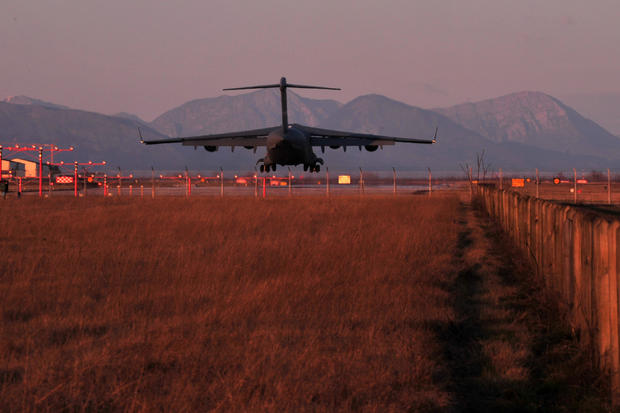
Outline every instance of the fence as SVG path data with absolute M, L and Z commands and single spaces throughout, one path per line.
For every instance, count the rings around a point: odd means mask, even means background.
M 568 307 L 571 325 L 579 332 L 580 342 L 593 350 L 593 361 L 604 371 L 611 372 L 612 401 L 618 406 L 620 393 L 620 340 L 618 327 L 620 260 L 618 246 L 620 239 L 620 219 L 568 205 L 538 199 L 514 192 L 498 190 L 492 187 L 480 187 L 484 208 L 531 258 L 536 267 L 538 276 L 544 278 L 545 285 L 557 293 Z

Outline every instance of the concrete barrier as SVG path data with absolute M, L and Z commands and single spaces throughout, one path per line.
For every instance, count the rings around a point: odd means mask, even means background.
M 620 309 L 620 251 L 618 247 L 620 240 L 620 219 L 568 205 L 533 198 L 515 192 L 499 190 L 491 187 L 480 187 L 480 193 L 485 210 L 509 235 L 531 260 L 538 276 L 543 280 L 546 287 L 555 292 L 564 302 L 569 310 L 570 322 L 579 335 L 582 344 L 593 351 L 593 361 L 602 370 L 611 374 L 612 404 L 620 406 L 620 328 L 618 324 Z

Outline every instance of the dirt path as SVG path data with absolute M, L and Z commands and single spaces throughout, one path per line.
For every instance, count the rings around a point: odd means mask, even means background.
M 461 222 L 462 228 L 455 257 L 459 270 L 450 289 L 457 319 L 439 329 L 438 334 L 444 344 L 445 357 L 452 376 L 450 390 L 455 396 L 455 411 L 607 411 L 603 381 L 590 367 L 585 353 L 578 348 L 568 326 L 560 321 L 562 312 L 554 298 L 545 293 L 535 280 L 530 268 L 491 222 L 468 204 L 464 204 Z

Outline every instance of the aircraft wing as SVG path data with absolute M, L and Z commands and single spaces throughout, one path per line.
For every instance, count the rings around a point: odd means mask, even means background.
M 436 143 L 436 139 L 437 129 L 435 135 L 432 139 L 415 139 L 369 134 L 340 131 L 310 127 L 302 125 L 293 125 L 297 128 L 310 135 L 310 142 L 312 146 L 352 146 L 375 145 L 393 145 L 397 142 L 407 143 L 428 144 Z
M 272 131 L 280 127 L 266 128 L 242 131 L 226 133 L 174 138 L 157 140 L 143 140 L 140 133 L 141 143 L 148 145 L 172 143 L 180 143 L 187 146 L 266 146 L 266 136 Z

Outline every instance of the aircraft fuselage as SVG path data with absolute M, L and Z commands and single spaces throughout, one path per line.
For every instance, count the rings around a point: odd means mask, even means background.
M 260 168 L 266 170 L 275 169 L 275 165 L 298 165 L 303 164 L 305 169 L 316 169 L 323 161 L 314 154 L 310 142 L 310 138 L 305 133 L 294 127 L 290 126 L 285 131 L 281 128 L 274 129 L 267 137 L 266 147 L 267 153 Z

